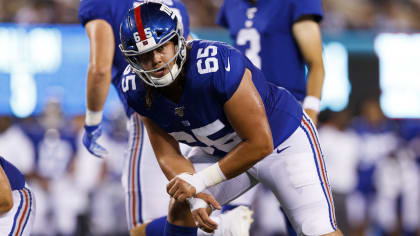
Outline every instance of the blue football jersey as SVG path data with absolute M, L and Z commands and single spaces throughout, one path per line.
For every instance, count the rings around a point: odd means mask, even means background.
M 378 124 L 374 125 L 363 118 L 359 117 L 354 119 L 351 125 L 358 135 L 361 140 L 361 144 L 359 146 L 359 151 L 360 159 L 357 172 L 358 177 L 357 190 L 365 194 L 373 193 L 375 190 L 375 184 L 374 177 L 376 168 L 378 164 L 398 147 L 398 143 L 397 128 L 393 122 L 394 121 L 386 120 Z
M 104 20 L 110 24 L 113 30 L 115 41 L 115 51 L 112 69 L 112 83 L 116 86 L 125 68 L 128 64 L 125 60 L 119 48 L 120 40 L 119 32 L 120 28 L 120 24 L 127 11 L 143 1 L 139 0 L 81 0 L 79 8 L 79 21 L 83 26 L 91 20 L 100 19 Z M 161 2 L 172 8 L 177 15 L 182 20 L 184 31 L 184 36 L 186 39 L 189 34 L 189 17 L 185 5 L 181 2 L 177 0 L 161 0 Z M 122 94 L 118 94 L 124 106 L 126 113 L 128 116 L 132 114 L 132 110 L 127 105 Z
M 277 146 L 293 133 L 301 122 L 302 114 L 302 108 L 296 99 L 286 90 L 266 81 L 262 72 L 258 69 L 244 56 L 236 49 L 224 43 L 202 40 L 195 40 L 188 43 L 191 48 L 188 52 L 184 70 L 185 82 L 182 97 L 178 103 L 172 102 L 156 91 L 152 91 L 152 106 L 148 107 L 145 100 L 146 89 L 142 80 L 127 67 L 119 88 L 125 94 L 128 104 L 138 113 L 151 119 L 178 141 L 191 146 L 198 146 L 211 155 L 222 157 L 236 146 L 241 140 L 228 121 L 224 113 L 223 106 L 231 97 L 239 86 L 246 68 L 252 72 L 252 79 L 264 103 L 273 138 L 274 145 Z
M 2 167 L 8 179 L 12 190 L 19 190 L 25 187 L 25 179 L 23 174 L 12 164 L 6 160 L 2 157 L 0 157 L 0 164 Z
M 224 27 L 228 28 L 231 36 L 234 42 L 234 46 L 246 55 L 256 66 L 262 70 L 267 79 L 277 85 L 285 88 L 291 92 L 298 100 L 302 101 L 306 93 L 306 71 L 303 57 L 302 56 L 292 34 L 292 24 L 302 16 L 307 15 L 314 15 L 318 22 L 322 17 L 322 7 L 321 0 L 259 0 L 256 4 L 252 4 L 249 0 L 225 0 L 219 12 L 217 19 L 217 23 Z

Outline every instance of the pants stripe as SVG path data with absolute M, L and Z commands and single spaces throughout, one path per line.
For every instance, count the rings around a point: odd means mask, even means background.
M 26 188 L 23 188 L 28 192 L 29 200 L 29 211 L 26 218 L 25 222 L 22 229 L 22 233 L 23 233 L 26 226 L 29 220 L 31 214 L 33 202 L 33 196 L 30 190 Z
M 333 229 L 335 230 L 337 229 L 335 215 L 334 205 L 329 186 L 326 172 L 322 154 L 318 140 L 316 136 L 316 132 L 310 124 L 310 120 L 304 116 L 302 119 L 303 126 L 301 123 L 301 126 L 305 132 L 310 142 L 311 146 L 314 156 L 315 163 L 317 167 L 318 176 L 319 176 L 324 194 L 326 198 L 329 210 L 330 220 Z
M 32 202 L 32 197 L 28 190 L 26 188 L 22 188 L 24 189 L 18 191 L 20 195 L 21 199 L 18 209 L 15 215 L 13 224 L 11 232 L 10 231 L 9 236 L 16 236 L 21 235 L 24 230 L 24 229 L 29 218 L 31 212 L 31 208 L 30 206 Z
M 13 224 L 11 231 L 9 234 L 9 236 L 13 235 L 13 232 L 15 232 L 16 224 L 18 221 L 18 217 L 21 212 L 21 210 L 24 204 L 24 199 L 22 194 L 21 191 L 18 191 L 18 192 L 20 195 L 21 200 L 17 211 L 14 217 Z
M 142 223 L 143 221 L 141 211 L 141 197 L 139 193 L 140 189 L 139 167 L 140 163 L 140 158 L 142 149 L 143 141 L 142 143 L 143 137 L 141 130 L 143 128 L 138 114 L 134 114 L 134 125 L 133 142 L 133 146 L 130 153 L 129 166 L 129 189 L 130 193 L 128 214 L 132 216 L 129 217 L 129 229 L 136 227 L 138 223 Z
M 144 126 L 142 122 L 141 124 L 140 117 L 138 116 L 139 127 L 140 133 L 139 131 L 140 141 L 140 145 L 138 151 L 138 160 L 136 165 L 135 172 L 137 179 L 137 183 L 136 190 L 134 194 L 136 194 L 136 198 L 138 207 L 137 209 L 138 217 L 138 223 L 142 224 L 144 223 L 143 219 L 142 208 L 142 201 L 141 188 L 141 184 L 140 180 L 141 180 L 140 170 L 142 153 L 143 149 L 144 131 Z

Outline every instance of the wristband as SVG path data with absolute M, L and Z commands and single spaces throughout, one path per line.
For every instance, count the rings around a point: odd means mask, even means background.
M 226 180 L 225 176 L 221 170 L 218 163 L 216 163 L 192 175 L 188 173 L 183 173 L 177 176 L 182 179 L 191 185 L 195 188 L 196 192 L 195 194 L 197 194 L 208 188 Z
M 103 112 L 101 111 L 92 111 L 88 109 L 86 109 L 85 118 L 85 124 L 88 126 L 98 125 L 102 120 L 102 116 Z
M 189 202 L 190 210 L 193 211 L 200 208 L 207 208 L 208 206 L 208 205 L 203 199 L 197 198 L 193 198 L 194 197 L 190 198 L 187 198 L 187 200 L 188 204 Z
M 211 187 L 227 179 L 221 170 L 220 167 L 218 163 L 216 163 L 200 171 L 193 175 L 194 176 L 196 176 L 202 180 L 202 182 L 204 182 L 206 188 Z
M 313 111 L 319 112 L 320 110 L 320 99 L 314 96 L 306 96 L 303 102 L 303 108 L 306 109 L 315 110 Z
M 205 183 L 198 177 L 189 173 L 183 173 L 176 176 L 180 178 L 183 180 L 194 187 L 196 191 L 195 195 L 196 194 L 202 191 L 206 188 Z

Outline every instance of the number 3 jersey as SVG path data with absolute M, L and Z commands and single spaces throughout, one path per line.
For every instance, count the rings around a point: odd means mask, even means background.
M 262 72 L 258 69 L 244 56 L 237 50 L 226 44 L 218 42 L 202 40 L 195 40 L 190 42 L 184 70 L 185 81 L 182 96 L 178 103 L 171 102 L 156 90 L 152 90 L 152 105 L 147 107 L 145 98 L 146 92 L 146 87 L 140 78 L 128 66 L 125 72 L 119 88 L 126 97 L 128 104 L 138 113 L 149 118 L 178 141 L 191 146 L 199 146 L 208 154 L 222 157 L 236 146 L 241 140 L 228 121 L 224 113 L 223 106 L 232 96 L 238 88 L 246 68 L 252 72 L 252 79 L 264 103 L 268 120 L 271 128 L 274 145 L 277 146 L 290 136 L 299 125 L 302 117 L 302 108 L 295 98 L 286 90 L 266 81 Z M 246 117 L 251 114 L 242 114 Z
M 256 4 L 252 4 L 250 0 L 225 0 L 219 11 L 217 19 L 217 23 L 224 27 L 228 28 L 235 47 L 245 54 L 256 66 L 262 70 L 268 80 L 279 86 L 286 88 L 299 100 L 303 100 L 306 93 L 306 86 L 305 65 L 304 60 L 300 52 L 292 33 L 292 25 L 303 16 L 308 15 L 313 15 L 318 22 L 322 17 L 322 5 L 321 0 L 259 0 Z

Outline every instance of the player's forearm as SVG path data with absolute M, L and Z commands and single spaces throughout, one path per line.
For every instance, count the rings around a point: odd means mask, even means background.
M 5 173 L 4 172 L 3 168 L 0 167 L 0 214 L 3 214 L 9 211 L 13 206 L 13 200 L 11 187 L 7 177 Z
M 86 97 L 87 101 L 87 108 L 92 111 L 101 111 L 105 103 L 108 93 L 111 81 L 111 68 L 100 68 L 90 64 L 88 72 Z
M 188 173 L 195 173 L 194 167 L 190 161 L 181 155 L 177 155 L 179 156 L 174 156 L 156 157 L 158 158 L 158 162 L 163 172 L 167 178 L 169 180 L 170 180 L 176 176 L 176 175 L 187 172 Z
M 219 165 L 221 170 L 227 179 L 233 178 L 249 169 L 258 162 L 270 154 L 273 150 L 273 145 L 271 136 L 266 138 L 261 137 L 256 141 L 244 141 L 241 143 L 224 157 L 224 158 L 219 161 Z
M 325 74 L 324 69 L 324 67 L 322 61 L 320 62 L 312 63 L 312 65 L 309 65 L 309 68 L 307 82 L 307 96 L 313 96 L 317 98 L 321 99 L 321 96 L 324 79 Z
M 254 141 L 244 141 L 241 143 L 218 162 L 198 172 L 191 176 L 183 173 L 180 177 L 185 181 L 195 187 L 196 194 L 197 193 L 201 192 L 207 188 L 214 186 L 228 179 L 233 178 L 241 174 L 257 163 L 259 161 L 269 155 L 273 150 L 271 135 L 270 135 L 265 138 L 263 137 Z

